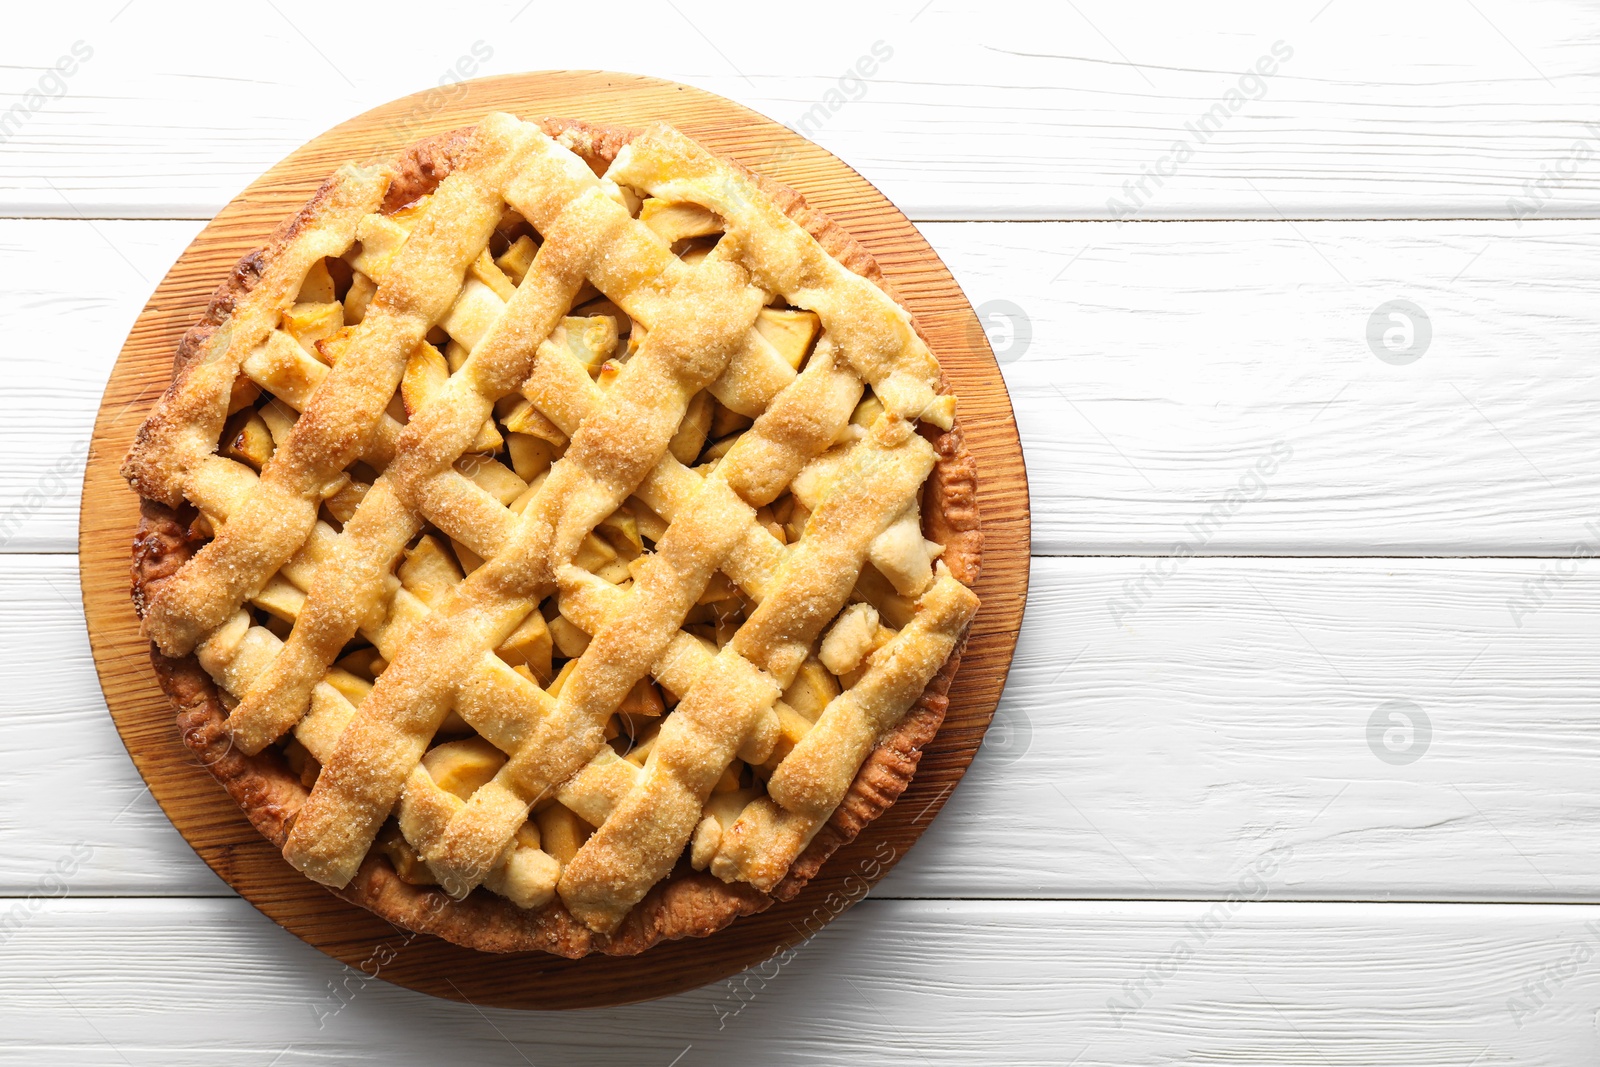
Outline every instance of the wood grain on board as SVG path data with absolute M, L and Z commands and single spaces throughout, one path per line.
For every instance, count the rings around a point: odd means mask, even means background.
M 91 646 L 113 720 L 153 795 L 199 855 L 240 894 L 298 936 L 345 963 L 371 970 L 375 952 L 385 957 L 382 978 L 436 995 L 507 1007 L 593 1006 L 665 995 L 736 973 L 799 940 L 857 899 L 873 859 L 901 857 L 932 819 L 972 758 L 999 698 L 1019 628 L 1028 575 L 1028 494 L 1020 447 L 1004 383 L 980 326 L 947 269 L 902 214 L 846 165 L 787 129 L 726 100 L 688 87 L 637 76 L 586 72 L 545 72 L 472 81 L 438 107 L 423 93 L 382 106 L 331 130 L 284 160 L 235 199 L 199 234 L 157 288 L 129 335 L 104 393 L 90 448 L 80 520 L 80 572 Z M 961 401 L 960 418 L 980 470 L 980 501 L 987 543 L 979 594 L 983 599 L 943 729 L 924 754 L 917 778 L 900 802 L 855 843 L 839 852 L 800 896 L 706 939 L 665 944 L 635 958 L 568 961 L 535 954 L 487 957 L 429 937 L 412 938 L 300 876 L 258 835 L 178 740 L 171 708 L 155 681 L 128 597 L 128 560 L 137 502 L 116 473 L 135 428 L 167 381 L 176 342 L 237 258 L 256 245 L 342 162 L 389 155 L 419 138 L 472 122 L 492 109 L 637 126 L 659 119 L 670 121 L 709 148 L 791 185 L 844 226 L 873 253 L 925 332 Z

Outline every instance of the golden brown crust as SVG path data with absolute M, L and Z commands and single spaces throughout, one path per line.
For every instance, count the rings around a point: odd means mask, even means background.
M 381 209 L 385 213 L 392 213 L 433 192 L 446 175 L 461 162 L 470 146 L 470 128 L 463 128 L 436 135 L 419 142 L 392 162 L 396 173 L 388 188 Z
M 250 251 L 237 262 L 226 280 L 215 290 L 201 319 L 186 331 L 175 352 L 173 376 L 166 393 L 169 397 L 179 394 L 197 359 L 204 352 L 205 344 L 232 312 L 238 300 L 252 289 L 260 279 L 267 263 L 292 243 L 299 234 L 319 216 L 323 205 L 334 193 L 334 179 L 330 178 L 322 184 L 300 211 L 279 225 L 263 247 Z M 179 417 L 174 410 L 158 402 L 149 417 L 141 425 L 121 473 L 143 499 L 160 501 L 172 507 L 180 506 L 183 501 L 175 486 L 164 480 L 146 461 L 148 442 L 171 428 L 170 421 Z
M 407 884 L 375 850 L 339 895 L 395 924 L 489 953 L 540 950 L 573 959 L 592 953 L 631 956 L 661 941 L 712 934 L 739 918 L 796 896 L 830 856 L 894 803 L 912 781 L 923 747 L 937 732 L 946 712 L 948 688 L 961 660 L 960 644 L 912 708 L 866 759 L 839 808 L 769 896 L 744 883 L 727 883 L 682 864 L 643 899 L 612 934 L 595 934 L 557 900 L 529 911 L 482 889 L 455 901 L 438 889 Z M 159 682 L 176 709 L 182 739 L 269 841 L 281 849 L 308 791 L 273 748 L 251 757 L 233 747 L 218 689 L 193 656 L 169 659 L 152 646 L 151 655 Z M 957 423 L 949 432 L 930 432 L 938 460 L 923 495 L 926 536 L 945 545 L 943 559 L 955 577 L 971 587 L 978 580 L 983 542 L 975 502 L 976 472 Z M 129 478 L 145 498 L 133 547 L 132 596 L 141 614 L 150 597 L 197 549 L 180 514 L 129 471 Z M 179 344 L 173 381 L 180 382 L 208 337 L 258 279 L 266 263 L 297 232 L 310 206 L 280 227 L 265 247 L 246 254 L 213 296 L 205 315 Z M 383 209 L 393 211 L 432 191 L 458 160 L 469 130 L 456 130 L 420 142 L 398 158 Z M 894 295 L 874 258 L 847 233 L 785 186 L 746 171 L 771 198 L 843 265 Z M 561 119 L 545 119 L 539 124 L 601 172 L 633 135 L 631 131 Z

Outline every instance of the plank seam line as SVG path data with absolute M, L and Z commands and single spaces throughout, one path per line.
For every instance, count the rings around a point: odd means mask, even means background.
M 1329 560 L 1380 560 L 1403 561 L 1438 560 L 1444 561 L 1467 560 L 1564 560 L 1573 558 L 1570 552 L 1538 553 L 1463 553 L 1459 554 L 1437 553 L 1311 553 L 1299 552 L 1219 553 L 1197 553 L 1183 558 L 1196 559 L 1216 559 L 1301 560 L 1306 561 Z M 1171 557 L 1173 553 L 1092 552 L 1074 553 L 1031 552 L 1030 559 L 1163 559 Z
M 1565 908 L 1600 907 L 1600 898 L 1467 898 L 1425 897 L 1387 900 L 1353 897 L 1280 897 L 1270 896 L 1247 902 L 1293 905 L 1350 905 L 1403 908 L 1412 906 Z M 1226 901 L 1228 896 L 1011 896 L 983 895 L 935 896 L 889 895 L 873 892 L 858 903 L 912 902 L 1074 904 L 1211 904 Z M 245 900 L 237 894 L 103 893 L 76 892 L 46 899 L 60 901 L 164 900 L 177 901 L 220 900 Z M 0 903 L 36 899 L 41 895 L 0 892 Z
M 1172 216 L 1119 219 L 1088 216 L 907 216 L 912 223 L 1013 224 L 1066 224 L 1135 225 L 1193 223 L 1239 223 L 1324 222 L 1396 223 L 1469 222 L 1494 223 L 1514 223 L 1519 221 L 1509 215 L 1338 215 L 1292 216 L 1241 214 L 1237 215 Z M 1542 213 L 1538 219 L 1521 219 L 1521 225 L 1560 222 L 1585 222 L 1600 221 L 1600 213 L 1563 215 Z
M 1509 223 L 1517 221 L 1509 215 L 1360 215 L 1270 216 L 1249 214 L 1192 216 L 1169 216 L 1120 220 L 1099 217 L 1030 215 L 1008 216 L 908 215 L 907 219 L 914 224 L 987 224 L 1004 225 L 1027 224 L 1121 224 L 1229 223 L 1334 222 L 1389 223 L 1454 222 Z M 114 222 L 126 221 L 149 222 L 208 222 L 217 214 L 164 215 L 119 214 L 65 215 L 12 214 L 0 206 L 0 221 Z M 1565 222 L 1600 221 L 1600 214 L 1543 214 L 1537 219 L 1520 220 L 1525 225 Z
M 1455 561 L 1464 560 L 1513 561 L 1563 560 L 1573 558 L 1569 552 L 1535 553 L 1355 553 L 1298 552 L 1223 553 L 1199 553 L 1185 558 L 1206 560 L 1332 561 L 1336 560 L 1391 561 L 1413 562 L 1426 560 Z M 1075 553 L 1031 552 L 1029 559 L 1082 559 L 1141 560 L 1170 558 L 1171 552 L 1087 552 Z M 0 548 L 0 558 L 13 557 L 75 558 L 80 554 L 74 549 L 18 549 Z

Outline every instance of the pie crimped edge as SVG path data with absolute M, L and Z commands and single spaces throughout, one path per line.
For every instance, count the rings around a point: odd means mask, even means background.
M 964 636 L 912 708 L 877 744 L 858 771 L 844 799 L 780 882 L 767 894 L 745 883 L 728 883 L 681 862 L 637 904 L 612 934 L 595 934 L 556 900 L 529 911 L 483 889 L 456 901 L 437 888 L 406 883 L 374 848 L 349 884 L 334 893 L 395 924 L 485 952 L 540 950 L 573 959 L 593 952 L 630 956 L 662 940 L 707 935 L 799 892 L 830 855 L 891 806 L 912 780 L 922 749 L 943 723 L 948 689 L 961 658 Z M 256 829 L 281 850 L 293 817 L 309 792 L 272 747 L 253 757 L 233 748 L 217 686 L 192 655 L 170 660 L 152 646 L 151 654 L 161 686 L 177 709 L 181 738 L 245 812 Z M 957 422 L 949 431 L 921 430 L 935 446 L 936 463 L 922 491 L 924 534 L 946 546 L 941 560 L 968 588 L 976 583 L 983 548 L 975 501 L 976 473 Z M 214 295 L 204 317 L 183 338 L 174 364 L 174 382 L 181 380 L 211 334 L 315 210 L 317 197 L 282 225 L 263 248 L 244 256 Z M 145 499 L 133 558 L 133 596 L 139 608 L 197 549 L 175 511 Z M 842 264 L 893 296 L 893 291 L 872 256 L 836 223 L 809 207 L 799 194 L 727 160 Z M 397 174 L 384 199 L 388 210 L 430 192 L 451 171 L 471 128 L 431 138 L 407 149 L 392 163 Z M 608 163 L 635 134 L 630 130 L 548 118 L 538 124 L 583 158 Z

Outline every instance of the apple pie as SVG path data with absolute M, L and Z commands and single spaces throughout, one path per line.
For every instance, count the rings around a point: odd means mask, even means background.
M 981 549 L 973 467 L 938 363 L 867 251 L 795 193 L 721 158 L 664 123 L 638 131 L 496 113 L 374 165 L 345 165 L 225 280 L 179 346 L 172 383 L 139 431 L 123 472 L 144 503 L 133 555 L 133 597 L 184 741 L 295 869 L 394 923 L 481 950 L 631 954 L 665 939 L 708 934 L 797 893 L 833 852 L 897 800 L 940 722 L 971 618 Z

